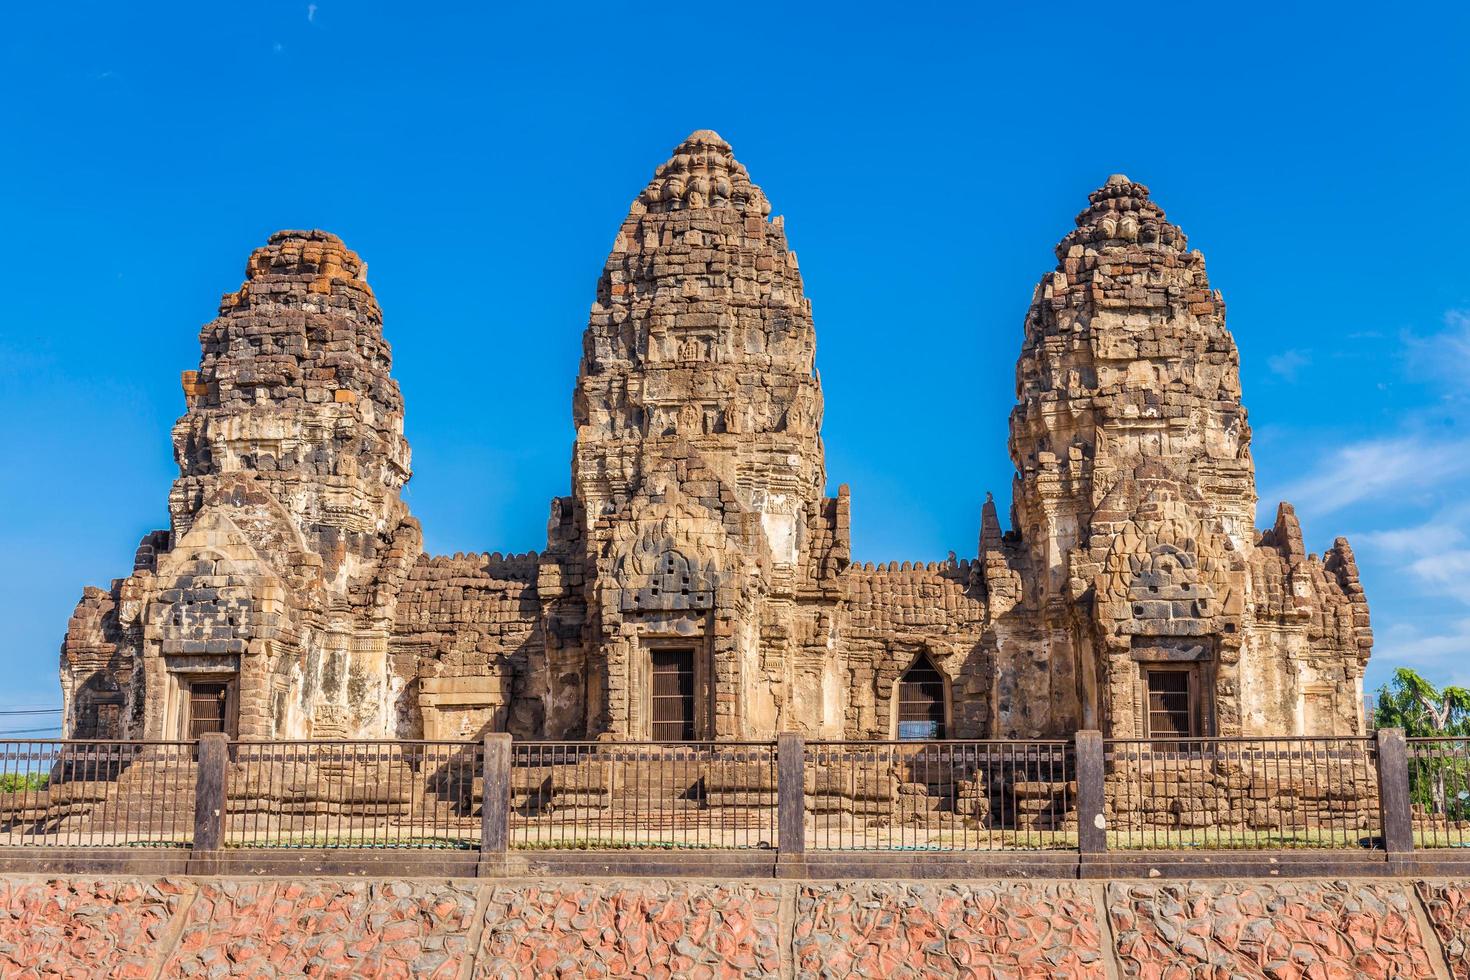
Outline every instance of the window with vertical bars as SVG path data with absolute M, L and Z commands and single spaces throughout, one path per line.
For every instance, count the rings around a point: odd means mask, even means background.
M 901 676 L 898 686 L 898 738 L 908 740 L 945 739 L 945 705 L 944 680 L 927 656 L 922 656 Z
M 695 717 L 694 651 L 685 649 L 655 649 L 650 652 L 652 665 L 651 734 L 654 741 L 689 741 L 695 739 Z
M 1157 736 L 1187 738 L 1196 735 L 1198 730 L 1190 672 L 1178 670 L 1152 670 L 1147 672 L 1147 695 L 1148 699 L 1147 718 L 1149 737 Z
M 228 692 L 228 685 L 223 683 L 195 683 L 190 688 L 189 739 L 195 739 L 206 733 L 226 732 L 226 712 Z

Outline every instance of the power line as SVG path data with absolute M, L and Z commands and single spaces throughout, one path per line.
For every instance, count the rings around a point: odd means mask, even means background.
M 52 714 L 61 713 L 63 709 L 59 708 L 47 708 L 43 709 L 18 709 L 10 710 L 8 709 L 0 710 L 0 715 L 23 715 L 46 714 Z
M 57 732 L 61 730 L 61 725 L 42 728 L 16 730 L 0 731 L 0 736 Z

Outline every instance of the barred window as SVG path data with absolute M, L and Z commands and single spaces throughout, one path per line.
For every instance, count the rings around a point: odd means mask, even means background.
M 944 679 L 926 655 L 921 655 L 901 677 L 898 686 L 898 738 L 908 740 L 945 739 L 945 696 Z

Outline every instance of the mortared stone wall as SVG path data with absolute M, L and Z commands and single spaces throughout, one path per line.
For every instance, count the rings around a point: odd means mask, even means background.
M 1470 882 L 1424 880 L 1144 882 L 1007 881 L 936 883 L 878 882 L 706 882 L 685 880 L 490 882 L 432 880 L 13 877 L 0 882 L 0 977 L 496 977 L 885 978 L 918 977 L 1154 978 L 1261 977 L 1470 978 Z

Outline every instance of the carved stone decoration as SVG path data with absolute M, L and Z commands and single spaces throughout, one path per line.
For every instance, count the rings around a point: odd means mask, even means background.
M 658 554 L 652 574 L 635 576 L 624 573 L 621 607 L 624 612 L 684 610 L 693 611 L 707 611 L 713 606 L 713 590 L 709 588 L 703 577 L 685 556 L 672 548 L 666 548 Z
M 392 357 L 362 259 L 325 231 L 279 232 L 248 258 L 245 280 L 200 332 L 200 362 L 183 376 L 185 410 L 172 431 L 179 472 L 168 498 L 170 525 L 143 538 L 128 577 L 82 594 L 63 644 L 61 673 L 70 733 L 175 738 L 187 733 L 190 685 L 230 685 L 242 737 L 478 737 L 492 728 L 524 738 L 643 737 L 650 729 L 652 672 L 696 687 L 688 724 L 704 738 L 766 738 L 788 729 L 831 738 L 895 738 L 894 684 L 921 655 L 944 682 L 949 737 L 1062 737 L 1084 726 L 1131 737 L 1146 728 L 1149 678 L 1189 682 L 1190 730 L 1212 735 L 1362 732 L 1361 683 L 1373 637 L 1354 552 L 1341 537 L 1320 558 L 1307 552 L 1295 512 L 1281 503 L 1271 528 L 1257 531 L 1255 477 L 1236 346 L 1203 259 L 1141 184 L 1117 174 L 1092 193 L 1035 289 L 1022 329 L 1008 447 L 1016 470 L 1008 522 L 986 493 L 973 559 L 854 563 L 849 488 L 828 495 L 814 317 L 784 223 L 724 138 L 702 129 L 680 143 L 628 206 L 591 297 L 572 402 L 575 437 L 568 493 L 552 500 L 541 553 L 423 555 L 420 530 L 400 495 L 412 469 Z

